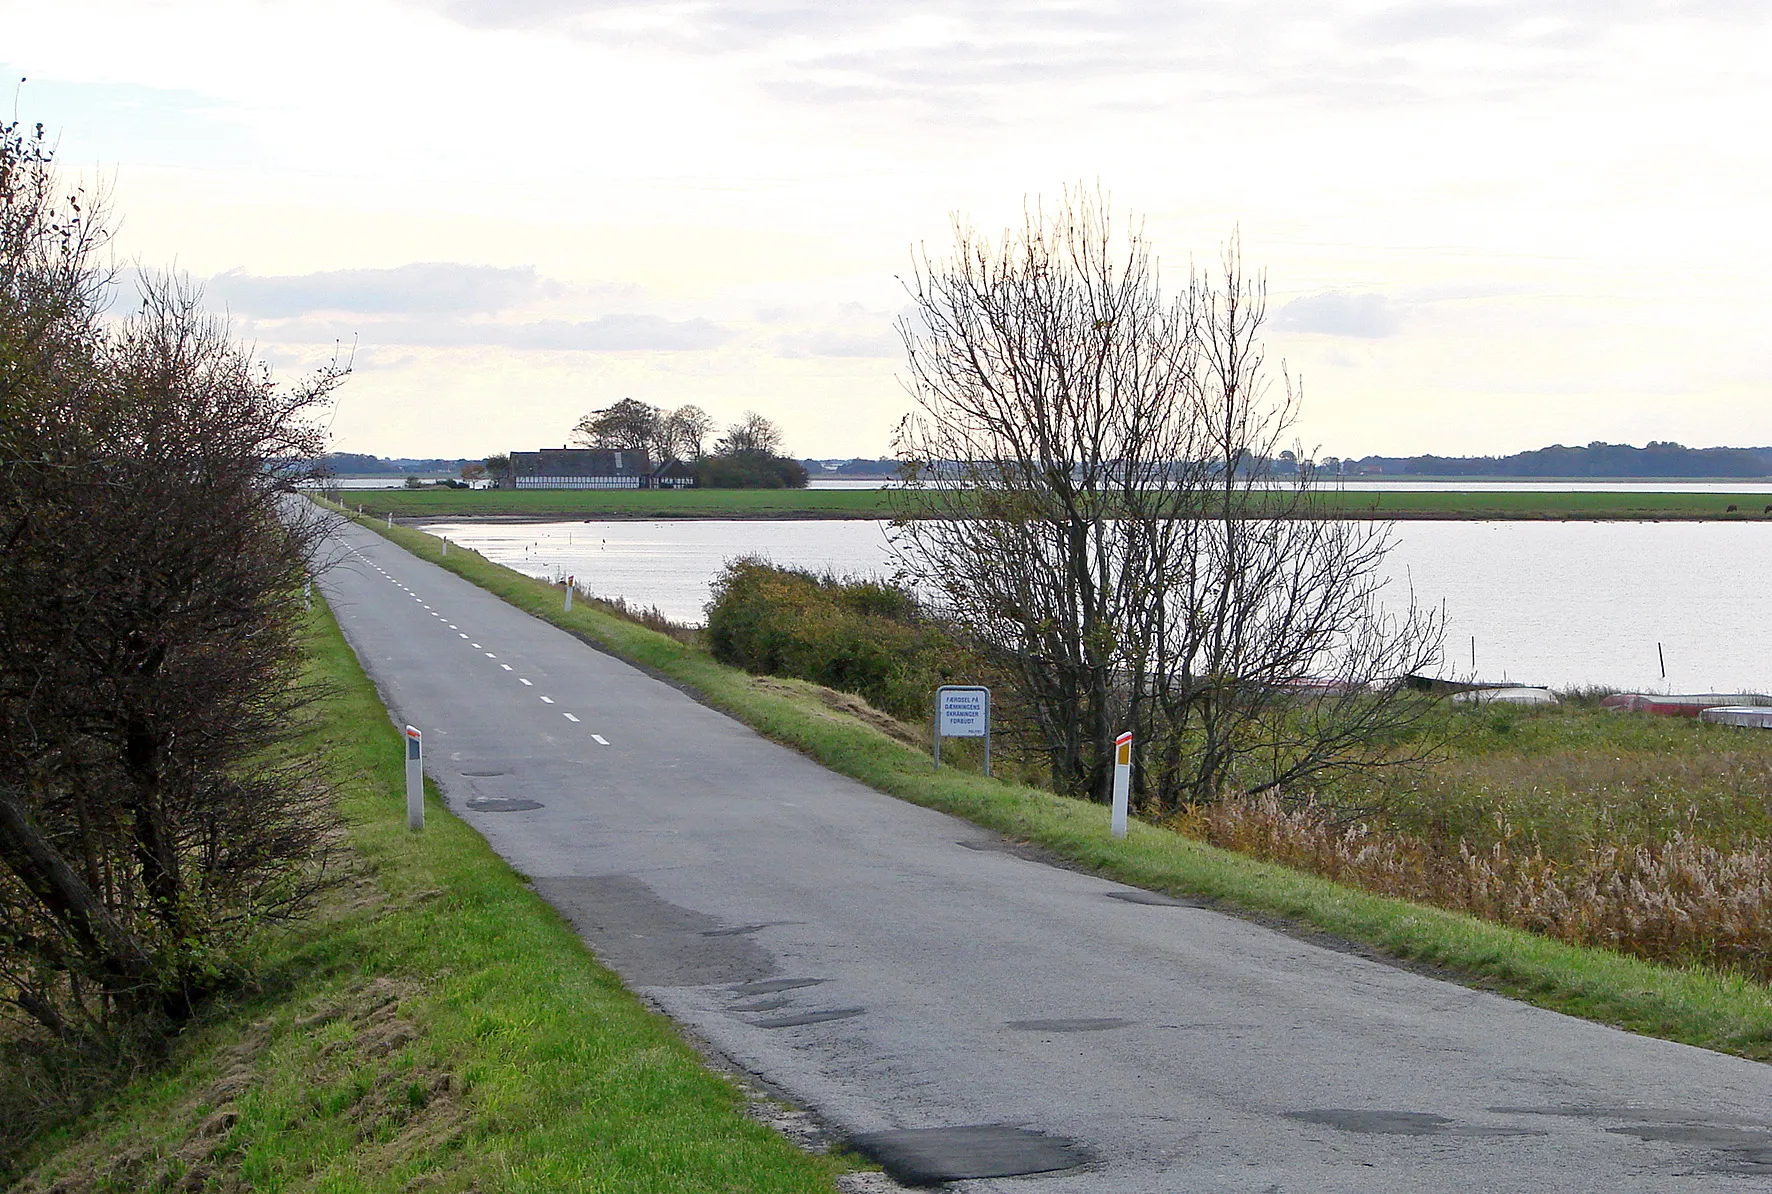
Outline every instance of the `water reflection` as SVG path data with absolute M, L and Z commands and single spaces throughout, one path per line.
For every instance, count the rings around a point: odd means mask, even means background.
M 1772 525 L 1725 523 L 1423 522 L 1398 523 L 1398 545 L 1388 563 L 1396 599 L 1446 605 L 1449 663 L 1461 673 L 1471 670 L 1471 640 L 1475 638 L 1475 671 L 1481 676 L 1562 687 L 1593 684 L 1667 691 L 1765 691 L 1772 688 L 1772 608 L 1763 594 L 1772 574 Z M 791 565 L 847 573 L 879 572 L 889 568 L 884 524 L 868 521 L 631 521 L 533 524 L 434 524 L 430 529 L 532 575 L 574 574 L 588 590 L 658 607 L 673 619 L 700 623 L 711 580 L 728 558 L 748 553 Z M 1657 644 L 1666 658 L 1667 678 L 1661 676 Z

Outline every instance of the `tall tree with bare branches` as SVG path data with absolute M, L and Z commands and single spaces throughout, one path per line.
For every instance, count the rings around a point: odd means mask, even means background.
M 1263 282 L 1246 274 L 1234 241 L 1213 275 L 1195 271 L 1178 293 L 1166 293 L 1143 232 L 1115 235 L 1104 199 L 1073 191 L 1053 210 L 1030 208 L 1022 228 L 995 242 L 958 223 L 951 257 L 920 259 L 908 287 L 914 311 L 900 322 L 917 409 L 900 427 L 897 444 L 905 472 L 893 535 L 901 567 L 944 606 L 1007 680 L 1018 708 L 1046 751 L 1057 789 L 1106 800 L 1116 734 L 1132 728 L 1139 740 L 1138 796 L 1157 812 L 1231 791 L 1298 790 L 1346 768 L 1390 765 L 1412 755 L 1396 743 L 1424 710 L 1395 680 L 1438 660 L 1439 624 L 1401 594 L 1396 614 L 1382 608 L 1380 567 L 1391 540 L 1383 524 L 1321 519 L 1309 478 L 1282 485 L 1266 468 L 1290 433 L 1298 399 L 1289 381 L 1277 397 L 1266 383 L 1259 333 L 1266 313 Z

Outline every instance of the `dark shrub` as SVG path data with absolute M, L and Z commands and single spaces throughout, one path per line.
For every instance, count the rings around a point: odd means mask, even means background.
M 809 478 L 806 468 L 796 460 L 755 451 L 744 451 L 729 455 L 707 456 L 696 462 L 697 484 L 703 488 L 805 488 Z
M 801 678 L 864 697 L 876 707 L 903 719 L 926 717 L 935 687 L 951 681 L 965 667 L 965 654 L 942 628 L 925 614 L 913 594 L 887 582 L 870 579 L 845 580 L 777 566 L 751 557 L 730 561 L 714 584 L 707 625 L 709 644 L 716 658 L 755 673 Z

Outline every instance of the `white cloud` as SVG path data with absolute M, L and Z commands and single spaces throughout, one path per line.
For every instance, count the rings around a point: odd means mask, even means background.
M 651 314 L 611 314 L 588 320 L 501 321 L 444 316 L 436 318 L 382 318 L 353 321 L 325 318 L 251 321 L 244 328 L 249 335 L 261 341 L 308 344 L 355 343 L 366 346 L 393 345 L 420 347 L 498 346 L 517 350 L 583 352 L 691 352 L 716 348 L 730 339 L 730 331 L 704 318 L 673 320 Z
M 286 317 L 324 311 L 375 313 L 492 313 L 558 293 L 557 285 L 537 276 L 533 267 L 506 268 L 445 263 L 419 263 L 385 269 L 347 269 L 288 276 L 255 276 L 239 268 L 214 276 L 206 284 L 206 296 L 237 313 L 262 317 Z
M 1298 332 L 1369 339 L 1383 338 L 1392 335 L 1397 329 L 1398 319 L 1383 294 L 1331 291 L 1297 298 L 1287 303 L 1279 310 L 1274 321 L 1276 329 L 1286 332 Z
M 892 315 L 886 312 L 872 311 L 857 303 L 843 304 L 834 314 L 821 318 L 799 317 L 799 329 L 780 335 L 777 340 L 779 355 L 792 359 L 823 357 L 869 358 L 902 358 L 903 344 L 894 327 Z M 776 322 L 767 318 L 777 312 L 765 312 L 765 322 Z

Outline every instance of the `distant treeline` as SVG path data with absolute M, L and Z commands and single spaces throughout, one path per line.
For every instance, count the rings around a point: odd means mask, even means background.
M 1341 461 L 1327 456 L 1318 466 L 1343 475 L 1374 475 L 1642 478 L 1756 478 L 1772 475 L 1772 447 L 1744 448 L 1690 448 L 1674 442 L 1651 442 L 1641 448 L 1595 441 L 1581 448 L 1556 445 L 1506 456 L 1450 457 L 1431 455 L 1404 457 L 1369 456 Z
M 457 476 L 470 459 L 414 458 L 381 458 L 373 455 L 335 451 L 321 458 L 321 462 L 333 475 L 342 476 L 365 475 L 442 475 Z
M 1583 447 L 1556 445 L 1505 456 L 1446 457 L 1432 454 L 1404 457 L 1370 455 L 1359 458 L 1324 457 L 1315 463 L 1319 471 L 1338 475 L 1648 478 L 1755 478 L 1772 476 L 1772 446 L 1748 448 L 1690 448 L 1678 443 L 1652 441 L 1643 447 L 1595 441 Z M 337 452 L 322 459 L 334 475 L 458 475 L 469 459 L 383 458 L 366 454 Z M 801 460 L 812 478 L 889 478 L 897 476 L 899 462 L 890 458 Z M 1295 468 L 1290 459 L 1269 462 L 1273 472 L 1284 476 Z
M 872 459 L 868 458 L 856 458 L 847 460 L 828 459 L 824 460 L 809 459 L 801 461 L 812 477 L 866 479 L 897 477 L 899 465 L 897 460 L 889 458 Z

